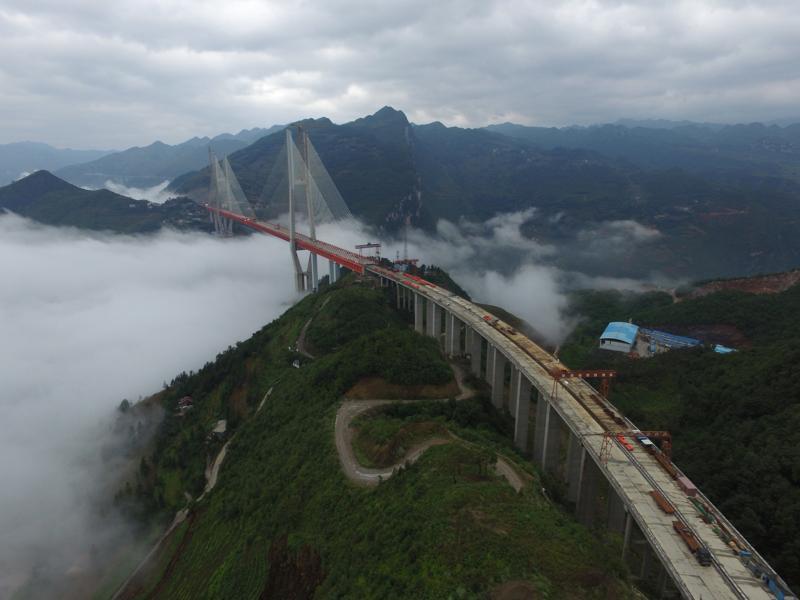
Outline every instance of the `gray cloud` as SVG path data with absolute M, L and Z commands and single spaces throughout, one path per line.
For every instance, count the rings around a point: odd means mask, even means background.
M 240 341 L 283 312 L 296 299 L 292 286 L 274 283 L 290 281 L 290 266 L 284 243 L 261 236 L 222 241 L 207 236 L 166 233 L 151 237 L 107 237 L 35 225 L 10 214 L 0 216 L 0 291 L 0 482 L 0 598 L 9 593 L 7 586 L 21 583 L 31 564 L 43 559 L 60 574 L 83 563 L 89 544 L 113 533 L 105 521 L 101 527 L 92 511 L 92 496 L 106 480 L 108 466 L 100 457 L 111 414 L 122 398 L 133 399 L 153 393 L 182 370 L 197 369 L 228 345 Z
M 111 180 L 107 180 L 102 187 L 111 191 L 134 199 L 145 200 L 155 203 L 161 204 L 170 198 L 176 195 L 167 191 L 166 189 L 170 182 L 166 180 L 157 185 L 146 188 L 129 187 Z
M 800 53 L 800 15 L 793 0 L 571 1 L 470 1 L 366 3 L 350 0 L 305 3 L 118 0 L 112 3 L 7 0 L 0 9 L 0 52 L 13 59 L 0 64 L 0 112 L 4 141 L 32 138 L 72 146 L 119 147 L 162 139 L 171 143 L 193 136 L 324 115 L 343 122 L 388 103 L 405 110 L 413 121 L 475 126 L 506 120 L 537 124 L 591 123 L 625 117 L 658 117 L 719 121 L 748 121 L 794 115 L 800 84 L 795 60 Z

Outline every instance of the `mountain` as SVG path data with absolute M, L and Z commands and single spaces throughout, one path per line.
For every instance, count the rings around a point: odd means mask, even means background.
M 8 184 L 25 175 L 41 169 L 52 171 L 70 165 L 94 160 L 110 153 L 112 151 L 60 149 L 43 143 L 29 142 L 16 142 L 0 145 L 0 186 Z
M 800 398 L 797 383 L 800 372 L 800 284 L 785 289 L 780 283 L 797 279 L 797 273 L 753 278 L 748 286 L 744 280 L 718 282 L 716 293 L 705 283 L 676 303 L 667 293 L 623 294 L 616 292 L 583 292 L 573 295 L 571 305 L 573 316 L 581 318 L 579 326 L 561 347 L 560 358 L 572 368 L 617 369 L 610 400 L 643 429 L 671 431 L 675 461 L 793 587 L 800 585 L 800 453 Z M 597 348 L 599 336 L 609 321 L 630 320 L 639 325 L 734 347 L 739 351 L 722 356 L 707 348 L 676 350 L 637 360 Z M 757 290 L 763 293 L 746 293 L 743 289 Z
M 354 215 L 371 225 L 395 232 L 409 215 L 413 224 L 433 232 L 438 219 L 484 221 L 500 213 L 537 209 L 521 227 L 527 236 L 558 250 L 547 259 L 562 269 L 603 276 L 647 278 L 654 271 L 678 278 L 733 276 L 789 269 L 800 264 L 800 183 L 781 164 L 766 160 L 775 153 L 768 144 L 751 157 L 742 150 L 734 162 L 742 168 L 723 176 L 715 169 L 698 168 L 696 155 L 715 155 L 702 139 L 731 140 L 763 140 L 763 132 L 776 132 L 788 140 L 800 131 L 800 126 L 782 129 L 757 125 L 727 127 L 719 132 L 698 126 L 689 127 L 696 139 L 690 142 L 681 129 L 663 130 L 607 126 L 586 129 L 552 130 L 507 125 L 484 129 L 464 129 L 435 123 L 412 126 L 401 112 L 387 106 L 373 115 L 339 126 L 326 119 L 303 121 L 312 141 Z M 283 144 L 283 135 L 270 135 L 228 156 L 246 194 L 261 214 L 269 216 L 264 200 L 265 185 Z M 173 191 L 203 200 L 208 188 L 208 169 L 179 176 L 170 186 Z M 683 140 L 680 147 L 655 143 L 659 139 Z M 629 158 L 615 156 L 616 148 L 625 148 Z M 526 257 L 515 256 L 506 265 L 512 267 Z M 795 160 L 788 145 L 785 161 Z M 565 147 L 564 140 L 573 139 L 573 147 Z M 687 168 L 669 166 L 676 161 Z
M 402 113 L 387 107 L 375 114 L 343 125 L 336 125 L 326 118 L 305 120 L 298 123 L 306 128 L 326 167 L 352 211 L 371 223 L 380 224 L 400 220 L 404 210 L 417 211 L 417 202 L 415 196 L 416 180 L 410 136 L 410 125 Z M 257 209 L 266 210 L 263 194 L 268 175 L 275 165 L 284 144 L 284 135 L 274 133 L 230 155 L 229 159 L 245 193 Z M 200 171 L 183 175 L 171 183 L 170 190 L 201 200 L 205 198 L 208 187 L 208 167 Z
M 47 224 L 126 233 L 141 233 L 155 231 L 165 226 L 181 229 L 208 230 L 209 226 L 206 211 L 187 198 L 174 198 L 161 205 L 132 199 L 104 189 L 88 190 L 74 186 L 43 169 L 0 189 L 0 208 Z
M 371 390 L 383 397 L 433 397 L 458 387 L 436 341 L 412 331 L 379 290 L 346 278 L 332 288 L 308 296 L 248 340 L 228 349 L 198 372 L 178 375 L 162 392 L 141 404 L 163 408 L 164 419 L 154 440 L 129 457 L 133 462 L 114 504 L 142 524 L 143 535 L 150 535 L 153 523 L 169 523 L 176 511 L 183 515 L 144 568 L 124 585 L 120 598 L 458 598 L 636 598 L 621 559 L 621 539 L 599 539 L 540 492 L 546 481 L 514 450 L 509 426 L 484 393 L 457 401 L 424 401 L 390 406 L 358 418 L 347 444 L 354 445 L 360 461 L 400 461 L 413 444 L 438 440 L 411 462 L 377 485 L 354 484 L 342 470 L 335 441 L 336 415 L 345 394 Z M 112 547 L 95 553 L 112 561 L 109 578 L 134 564 L 124 548 Z M 140 404 L 121 413 L 119 431 L 135 433 Z M 292 350 L 302 329 L 313 360 Z M 211 490 L 206 479 L 208 460 L 220 465 Z M 499 457 L 514 476 L 503 476 L 493 468 Z M 177 409 L 181 402 L 192 409 Z
M 705 124 L 675 124 L 669 127 L 644 123 L 648 126 L 630 126 L 634 124 L 601 125 L 590 127 L 547 128 L 522 126 L 510 123 L 488 126 L 487 130 L 527 141 L 542 149 L 566 148 L 592 150 L 611 158 L 618 158 L 645 169 L 665 169 L 680 168 L 691 172 L 722 177 L 778 177 L 800 182 L 800 123 L 783 127 L 758 123 L 720 126 Z
M 630 128 L 636 128 L 638 127 L 652 129 L 674 129 L 680 127 L 695 126 L 708 128 L 718 130 L 725 126 L 724 124 L 704 122 L 696 122 L 685 120 L 677 121 L 665 119 L 637 119 L 623 118 L 616 121 L 613 125 L 621 125 Z
M 199 168 L 208 163 L 208 154 L 209 146 L 220 158 L 245 147 L 259 138 L 284 128 L 277 125 L 266 129 L 256 128 L 241 131 L 237 134 L 222 134 L 213 138 L 203 137 L 196 137 L 176 145 L 170 145 L 157 141 L 145 147 L 135 147 L 81 164 L 75 164 L 55 171 L 58 176 L 76 185 L 92 187 L 101 187 L 109 180 L 131 187 L 143 188 L 155 186 L 186 172 Z

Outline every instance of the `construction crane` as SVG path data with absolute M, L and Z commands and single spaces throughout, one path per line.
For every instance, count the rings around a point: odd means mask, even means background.
M 617 376 L 616 370 L 602 369 L 578 370 L 572 370 L 563 369 L 551 372 L 556 382 L 566 379 L 574 378 L 591 379 L 600 379 L 600 387 L 599 391 L 604 398 L 608 399 L 610 392 L 610 386 L 611 380 Z
M 589 436 L 603 436 L 603 439 L 600 452 L 600 460 L 603 465 L 607 464 L 613 444 L 615 439 L 626 448 L 631 453 L 634 449 L 634 445 L 627 439 L 629 437 L 636 440 L 649 451 L 653 453 L 654 439 L 660 443 L 657 446 L 668 463 L 671 459 L 672 440 L 670 432 L 665 431 L 620 430 L 622 431 L 605 431 L 601 433 L 590 433 L 584 434 L 584 437 Z
M 366 249 L 376 249 L 375 254 L 375 258 L 380 259 L 380 253 L 381 243 L 373 243 L 369 242 L 371 243 L 359 244 L 354 247 L 359 251 L 359 256 L 363 256 L 363 251 Z

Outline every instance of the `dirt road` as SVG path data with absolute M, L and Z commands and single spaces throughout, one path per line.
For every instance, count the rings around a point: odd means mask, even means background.
M 383 468 L 368 468 L 361 465 L 355 456 L 352 445 L 354 432 L 351 426 L 352 421 L 357 417 L 377 408 L 388 404 L 417 402 L 419 400 L 401 400 L 375 399 L 373 400 L 345 400 L 337 411 L 335 422 L 335 443 L 340 462 L 347 478 L 360 485 L 373 486 L 391 477 L 401 466 L 417 461 L 427 449 L 433 446 L 449 443 L 458 438 L 450 436 L 434 436 L 412 447 L 403 459 L 391 466 Z M 524 481 L 512 466 L 504 458 L 498 458 L 495 467 L 496 473 L 505 478 L 517 492 L 524 487 Z M 453 364 L 452 368 L 461 392 L 455 399 L 463 400 L 471 397 L 475 394 L 474 390 L 466 386 L 464 373 L 460 366 Z M 448 399 L 439 399 L 435 401 L 445 401 Z

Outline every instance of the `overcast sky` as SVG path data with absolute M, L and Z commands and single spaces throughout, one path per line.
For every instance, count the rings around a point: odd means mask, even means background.
M 2 0 L 0 16 L 0 143 L 23 140 L 45 141 L 59 146 L 117 148 L 159 140 L 174 143 L 189 137 L 288 122 L 306 116 L 327 116 L 340 123 L 372 112 L 387 104 L 405 111 L 412 121 L 477 126 L 508 120 L 543 125 L 585 124 L 643 117 L 738 122 L 797 116 L 800 91 L 800 14 L 796 0 L 587 1 L 395 0 L 390 2 L 199 0 Z

